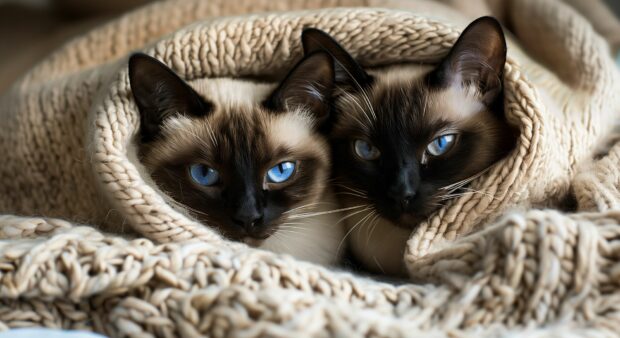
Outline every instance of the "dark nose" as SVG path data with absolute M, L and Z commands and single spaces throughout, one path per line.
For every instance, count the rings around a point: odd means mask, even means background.
M 257 191 L 253 188 L 252 184 L 244 183 L 246 184 L 241 184 L 226 191 L 226 198 L 229 203 L 229 217 L 233 224 L 244 229 L 249 232 L 261 223 L 263 216 L 263 212 L 262 201 Z
M 241 207 L 243 208 L 238 209 L 232 217 L 233 222 L 237 225 L 249 231 L 256 226 L 258 226 L 262 220 L 263 216 L 261 212 L 257 210 L 257 208 L 247 208 Z
M 416 191 L 412 187 L 408 186 L 404 186 L 400 185 L 400 186 L 395 187 L 389 191 L 388 195 L 390 199 L 404 210 L 408 208 L 412 205 L 416 195 Z
M 404 211 L 411 207 L 416 196 L 417 192 L 417 184 L 419 180 L 416 170 L 401 170 L 393 183 L 387 192 L 388 197 L 398 206 Z

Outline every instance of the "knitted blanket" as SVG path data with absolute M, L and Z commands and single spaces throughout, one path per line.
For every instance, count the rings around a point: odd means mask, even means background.
M 582 16 L 559 0 L 506 0 L 505 25 L 511 30 L 504 84 L 506 116 L 521 131 L 516 150 L 473 182 L 470 192 L 450 202 L 412 233 L 405 256 L 412 281 L 395 286 L 226 241 L 213 231 L 170 206 L 148 177 L 143 177 L 132 142 L 139 120 L 129 87 L 126 55 L 137 49 L 159 58 L 188 80 L 204 77 L 277 77 L 301 57 L 300 34 L 303 27 L 313 26 L 332 34 L 367 67 L 406 61 L 432 63 L 444 56 L 470 19 L 437 3 L 351 0 L 263 1 L 186 0 L 161 2 L 145 7 L 73 40 L 43 61 L 0 98 L 0 151 L 4 157 L 0 169 L 0 278 L 0 328 L 39 326 L 93 330 L 117 337 L 268 337 L 360 336 L 391 337 L 420 335 L 493 337 L 515 333 L 534 337 L 613 336 L 620 330 L 620 143 L 609 142 L 600 148 L 620 114 L 620 74 L 609 53 L 609 47 Z M 317 9 L 338 6 L 359 6 L 348 8 Z

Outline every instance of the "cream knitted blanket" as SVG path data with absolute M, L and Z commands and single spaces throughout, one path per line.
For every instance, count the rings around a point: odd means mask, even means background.
M 264 1 L 187 0 L 156 3 L 138 10 L 70 42 L 41 63 L 0 98 L 0 212 L 0 313 L 0 328 L 39 326 L 89 329 L 119 337 L 196 337 L 415 336 L 499 336 L 514 333 L 536 337 L 563 336 L 615 336 L 620 330 L 620 142 L 594 157 L 597 145 L 613 126 L 620 110 L 620 74 L 609 55 L 608 45 L 577 12 L 558 0 L 505 1 L 504 23 L 511 31 L 505 77 L 507 117 L 522 131 L 515 151 L 473 183 L 471 188 L 477 191 L 454 200 L 413 233 L 405 257 L 413 283 L 394 286 L 231 243 L 170 207 L 146 176 L 142 178 L 131 141 L 139 122 L 128 84 L 126 57 L 131 50 L 142 50 L 162 60 L 185 78 L 279 75 L 301 56 L 299 36 L 303 27 L 315 26 L 332 34 L 366 66 L 406 61 L 435 62 L 444 55 L 470 19 L 436 3 L 350 0 Z M 392 9 L 353 8 L 319 9 L 338 6 L 384 6 Z M 127 238 L 129 231 L 139 235 L 139 239 Z M 107 233 L 123 231 L 125 238 Z M 252 12 L 266 13 L 228 17 Z

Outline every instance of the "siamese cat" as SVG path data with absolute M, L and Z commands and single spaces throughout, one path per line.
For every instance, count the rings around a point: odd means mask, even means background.
M 160 190 L 172 199 L 172 203 L 196 219 L 214 228 L 226 237 L 256 247 L 291 255 L 301 259 L 327 265 L 335 263 L 344 234 L 342 226 L 338 226 L 335 200 L 326 188 L 330 165 L 329 145 L 320 130 L 329 117 L 329 102 L 334 83 L 333 59 L 323 51 L 307 56 L 296 65 L 279 85 L 256 83 L 230 79 L 202 79 L 186 82 L 164 64 L 145 54 L 133 54 L 129 60 L 129 76 L 132 92 L 139 111 L 138 157 Z
M 454 198 L 467 191 L 466 185 L 514 148 L 517 134 L 504 117 L 502 78 L 507 48 L 501 25 L 493 18 L 483 17 L 470 24 L 461 35 L 448 54 L 436 66 L 413 64 L 392 66 L 367 72 L 330 35 L 315 29 L 306 29 L 302 35 L 304 51 L 308 55 L 319 50 L 326 51 L 335 58 L 336 88 L 333 98 L 333 126 L 330 132 L 333 163 L 333 175 L 340 200 L 347 207 L 361 207 L 350 212 L 346 220 L 351 249 L 354 259 L 372 271 L 395 275 L 404 273 L 403 256 L 407 239 L 418 224 L 426 219 L 449 199 Z

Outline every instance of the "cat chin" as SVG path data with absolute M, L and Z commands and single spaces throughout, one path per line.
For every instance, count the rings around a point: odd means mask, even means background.
M 242 240 L 240 241 L 249 246 L 257 248 L 261 246 L 266 240 L 267 239 L 261 239 L 250 237 L 245 237 L 241 239 Z
M 362 215 L 356 215 L 347 220 L 347 225 L 351 231 L 350 236 L 349 244 L 353 253 L 358 261 L 367 269 L 374 273 L 393 276 L 406 276 L 407 273 L 404 262 L 404 255 L 407 241 L 412 233 L 412 229 L 399 226 L 389 220 L 379 217 L 374 220 L 366 222 L 362 219 L 366 216 Z

